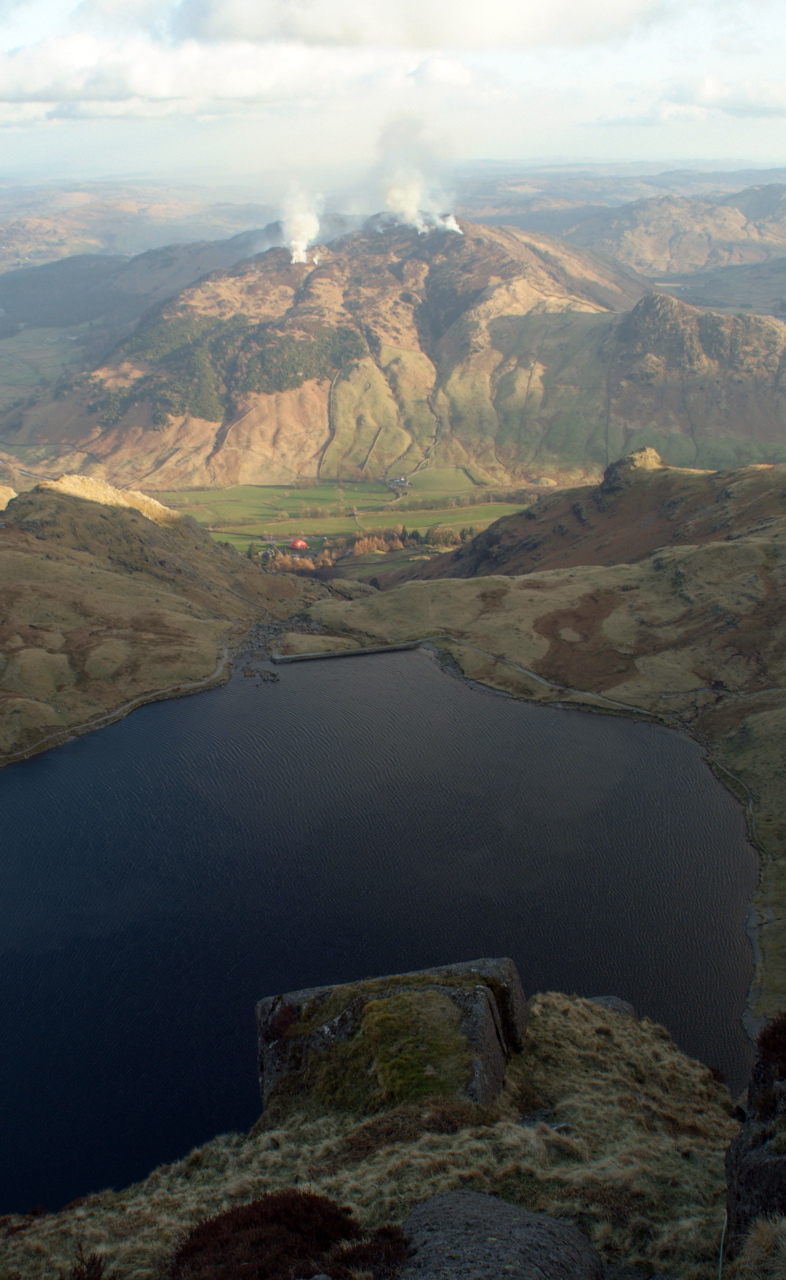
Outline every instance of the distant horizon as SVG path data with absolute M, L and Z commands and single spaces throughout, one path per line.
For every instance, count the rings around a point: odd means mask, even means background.
M 739 176 L 740 187 L 767 185 L 766 178 L 773 175 L 773 185 L 786 184 L 786 163 L 753 165 L 739 158 L 694 160 L 681 163 L 673 158 L 662 160 L 550 161 L 477 157 L 458 162 L 442 173 L 443 187 L 486 176 L 490 179 L 529 173 L 534 177 L 593 175 L 624 178 L 689 177 L 693 175 L 732 181 Z M 0 177 L 0 191 L 12 195 L 16 192 L 94 191 L 98 196 L 105 189 L 137 188 L 170 193 L 174 199 L 180 194 L 233 205 L 246 203 L 258 205 L 276 216 L 283 216 L 282 204 L 289 179 L 285 173 L 274 171 L 245 183 L 233 178 L 215 178 L 211 181 L 207 176 L 171 174 L 167 177 L 153 171 L 121 171 L 90 175 L 77 174 L 12 173 Z M 355 190 L 351 174 L 338 173 L 333 177 L 334 191 L 329 175 L 323 172 L 315 184 L 322 190 L 321 207 L 328 214 L 339 215 L 343 213 L 368 216 L 385 209 L 384 199 L 375 201 L 360 175 Z M 461 193 L 451 190 L 445 211 L 453 198 L 461 200 Z M 364 196 L 365 208 L 357 208 L 357 201 Z M 613 203 L 628 203 L 624 198 Z

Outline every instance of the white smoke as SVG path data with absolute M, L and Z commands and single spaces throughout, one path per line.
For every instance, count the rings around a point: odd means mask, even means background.
M 397 221 L 405 225 L 414 227 L 420 234 L 432 229 L 441 229 L 463 234 L 454 215 L 440 213 L 438 200 L 430 190 L 423 173 L 415 169 L 397 171 L 389 176 L 383 184 L 385 209 L 396 217 Z
M 385 208 L 402 224 L 414 227 L 420 234 L 432 229 L 440 229 L 462 234 L 455 215 L 443 213 L 445 201 L 436 178 L 428 179 L 425 172 L 435 172 L 438 167 L 432 152 L 424 140 L 422 122 L 408 117 L 391 122 L 382 133 L 378 146 L 381 156 L 381 184 Z
M 292 263 L 308 263 L 308 247 L 319 237 L 320 223 L 321 199 L 309 197 L 299 188 L 292 188 L 285 202 L 282 221 L 285 241 L 289 246 Z

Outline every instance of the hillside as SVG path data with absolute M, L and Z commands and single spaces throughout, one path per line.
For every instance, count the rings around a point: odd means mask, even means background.
M 228 267 L 278 241 L 281 233 L 278 223 L 264 229 L 247 232 L 227 240 L 175 244 L 128 258 L 115 255 L 80 254 L 40 266 L 19 269 L 0 274 L 0 338 L 14 337 L 23 327 L 55 331 L 47 339 L 52 344 L 64 336 L 58 330 L 69 329 L 66 340 L 75 343 L 72 356 L 79 369 L 89 368 L 130 333 L 141 315 L 212 271 Z M 15 363 L 11 349 L 3 348 L 6 377 L 9 358 L 12 369 Z
M 16 468 L 42 476 L 66 470 L 157 490 L 313 481 L 353 482 L 408 475 L 426 467 L 462 473 L 463 482 L 526 487 L 543 479 L 566 485 L 599 478 L 608 462 L 637 447 L 652 446 L 672 465 L 706 468 L 786 461 L 784 390 L 779 376 L 786 348 L 786 325 L 771 317 L 716 315 L 651 292 L 643 278 L 547 237 L 465 224 L 465 235 L 440 230 L 423 235 L 398 227 L 353 233 L 313 252 L 317 261 L 293 265 L 286 250 L 276 248 L 198 281 L 146 317 L 100 368 L 36 403 L 18 405 L 0 415 L 0 461 L 6 481 L 18 488 Z
M 83 254 L 67 257 L 45 265 L 17 269 L 0 274 L 0 305 L 8 322 L 43 327 L 77 326 L 89 320 L 104 318 L 112 325 L 138 318 L 146 310 L 161 303 L 210 272 L 227 268 L 255 253 L 262 251 L 280 239 L 280 226 L 276 223 L 263 229 L 248 231 L 229 239 L 170 245 L 131 257 L 105 254 Z
M 150 698 L 189 690 L 223 677 L 230 637 L 253 619 L 287 616 L 325 592 L 323 588 L 291 577 L 265 575 L 232 550 L 215 542 L 194 522 L 138 492 L 121 493 L 99 482 L 68 476 L 11 499 L 5 509 L 0 534 L 0 764 L 67 739 L 74 732 L 111 719 Z
M 762 263 L 786 254 L 786 186 L 778 184 L 746 188 L 734 194 L 705 198 L 670 195 L 652 197 L 597 213 L 560 232 L 570 242 L 608 255 L 649 277 L 657 278 L 729 266 Z
M 457 170 L 453 187 L 456 191 L 455 212 L 472 220 L 491 225 L 508 225 L 559 236 L 568 228 L 591 216 L 650 199 L 671 197 L 711 200 L 725 194 L 732 195 L 744 188 L 785 182 L 786 170 L 776 168 L 723 171 L 681 169 L 658 172 L 653 165 L 566 165 L 525 169 L 501 162 L 463 165 Z
M 660 547 L 725 541 L 757 529 L 763 531 L 786 523 L 786 465 L 745 467 L 735 471 L 717 472 L 667 467 L 653 449 L 641 449 L 610 465 L 600 486 L 567 490 L 543 499 L 520 513 L 503 517 L 469 542 L 426 563 L 380 577 L 380 584 L 385 590 L 406 580 L 528 574 L 536 570 L 638 562 Z
M 415 1203 L 438 1191 L 458 1188 L 480 1191 L 579 1223 L 610 1265 L 607 1274 L 625 1280 L 666 1273 L 689 1280 L 715 1280 L 724 1198 L 723 1150 L 738 1129 L 728 1094 L 703 1065 L 680 1054 L 664 1028 L 579 998 L 551 993 L 530 998 L 524 1051 L 510 1057 L 504 1092 L 492 1107 L 476 1108 L 439 1097 L 395 1106 L 374 1115 L 326 1109 L 262 1117 L 247 1135 L 223 1134 L 133 1186 L 92 1195 L 53 1214 L 7 1216 L 0 1239 L 0 1275 L 50 1280 L 70 1264 L 78 1239 L 98 1251 L 112 1273 L 133 1280 L 162 1280 L 172 1274 L 168 1264 L 181 1237 L 200 1220 L 247 1203 L 271 1190 L 295 1186 L 324 1194 L 353 1207 L 362 1223 L 401 1222 Z M 545 1275 L 542 1269 L 504 1269 L 499 1275 Z M 424 1275 L 457 1276 L 453 1267 Z M 577 1273 L 568 1267 L 549 1273 L 568 1277 Z M 472 1265 L 466 1276 L 489 1275 Z M 752 1280 L 755 1273 L 745 1270 L 737 1280 Z M 371 1277 L 365 1267 L 354 1276 Z

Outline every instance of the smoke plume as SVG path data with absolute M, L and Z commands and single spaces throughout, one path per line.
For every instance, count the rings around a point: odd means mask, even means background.
M 292 263 L 306 263 L 308 259 L 307 248 L 319 237 L 320 223 L 320 209 L 321 201 L 307 196 L 301 189 L 293 188 L 290 192 L 284 207 L 282 222 L 285 241 L 290 249 Z
M 420 234 L 432 229 L 442 229 L 462 234 L 454 215 L 443 213 L 445 200 L 437 177 L 427 178 L 426 173 L 436 174 L 438 167 L 434 155 L 424 140 L 422 122 L 411 118 L 401 118 L 388 125 L 382 134 L 378 146 L 381 157 L 381 185 L 385 207 L 402 224 L 414 227 Z

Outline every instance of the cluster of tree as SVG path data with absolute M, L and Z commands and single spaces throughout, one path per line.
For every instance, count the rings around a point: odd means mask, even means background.
M 166 425 L 170 416 L 189 415 L 218 423 L 239 395 L 249 392 L 273 393 L 299 387 L 306 379 L 330 379 L 348 361 L 363 358 L 368 348 L 356 329 L 320 327 L 310 336 L 281 335 L 265 324 L 253 325 L 244 315 L 226 319 L 186 316 L 164 316 L 131 336 L 117 349 L 119 357 L 146 363 L 151 369 L 120 391 L 106 391 L 99 384 L 88 406 L 105 429 L 117 423 L 134 403 L 150 401 L 153 425 Z
M 330 379 L 347 361 L 362 359 L 367 352 L 366 344 L 356 330 L 348 328 L 334 328 L 325 326 L 310 337 L 299 337 L 270 333 L 257 349 L 247 354 L 240 389 L 270 394 L 300 387 L 304 381 Z
M 363 532 L 335 539 L 331 544 L 326 543 L 317 555 L 285 552 L 271 545 L 250 544 L 247 551 L 248 558 L 262 563 L 268 571 L 306 573 L 331 566 L 346 556 L 360 556 L 375 552 L 387 553 L 420 546 L 446 548 L 456 546 L 474 537 L 477 532 L 476 526 L 466 526 L 457 531 L 450 527 L 435 524 L 422 533 L 416 529 L 408 530 L 403 524 L 371 533 Z
M 356 537 L 352 542 L 350 552 L 354 557 L 378 551 L 383 552 L 402 550 L 405 545 L 398 536 L 387 537 L 376 535 Z

